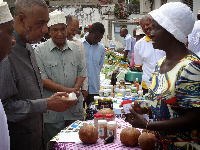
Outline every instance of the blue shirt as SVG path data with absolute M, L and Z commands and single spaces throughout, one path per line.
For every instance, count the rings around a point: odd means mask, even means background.
M 132 62 L 132 53 L 134 52 L 134 48 L 136 41 L 136 39 L 129 34 L 128 33 L 124 39 L 125 45 L 125 50 L 128 50 L 128 57 L 130 62 Z
M 103 44 L 99 43 L 94 45 L 90 45 L 86 40 L 87 39 L 83 38 L 81 39 L 84 45 L 85 50 L 86 62 L 87 71 L 88 77 L 88 82 L 89 84 L 88 89 L 88 93 L 91 94 L 99 94 L 100 86 L 100 72 L 103 66 L 105 57 L 105 48 Z

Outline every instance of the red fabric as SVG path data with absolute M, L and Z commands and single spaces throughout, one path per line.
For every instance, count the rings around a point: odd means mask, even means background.
M 134 57 L 134 51 L 132 54 L 132 61 L 129 66 L 130 67 L 134 67 L 135 66 Z

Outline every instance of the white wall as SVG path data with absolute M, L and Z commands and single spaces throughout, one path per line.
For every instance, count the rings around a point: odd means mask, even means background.
M 200 8 L 200 0 L 193 0 L 193 12 L 195 20 L 197 20 L 197 16 L 196 18 L 198 12 Z

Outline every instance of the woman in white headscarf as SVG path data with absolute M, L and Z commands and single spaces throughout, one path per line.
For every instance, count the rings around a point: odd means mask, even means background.
M 157 64 L 150 80 L 149 96 L 151 103 L 151 107 L 141 108 L 136 101 L 134 104 L 133 109 L 131 109 L 132 117 L 127 116 L 127 120 L 135 127 L 156 131 L 157 149 L 200 149 L 200 72 L 200 58 L 191 51 L 186 48 L 185 44 L 187 41 L 187 35 L 191 32 L 194 25 L 194 20 L 192 12 L 188 6 L 180 2 L 175 2 L 171 3 L 168 3 L 160 7 L 160 8 L 149 13 L 152 18 L 152 26 L 153 28 L 151 34 L 152 42 L 155 49 L 163 49 L 166 53 L 166 57 L 162 58 Z M 154 122 L 148 122 L 140 115 L 148 112 L 152 113 Z

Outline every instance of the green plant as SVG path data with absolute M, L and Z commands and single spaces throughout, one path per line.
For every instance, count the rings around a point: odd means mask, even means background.
M 125 19 L 130 15 L 127 13 L 128 12 L 124 10 L 123 3 L 121 3 L 117 4 L 119 3 L 115 4 L 114 11 L 114 16 L 118 19 Z
M 129 4 L 139 4 L 140 2 L 140 0 L 131 0 Z

